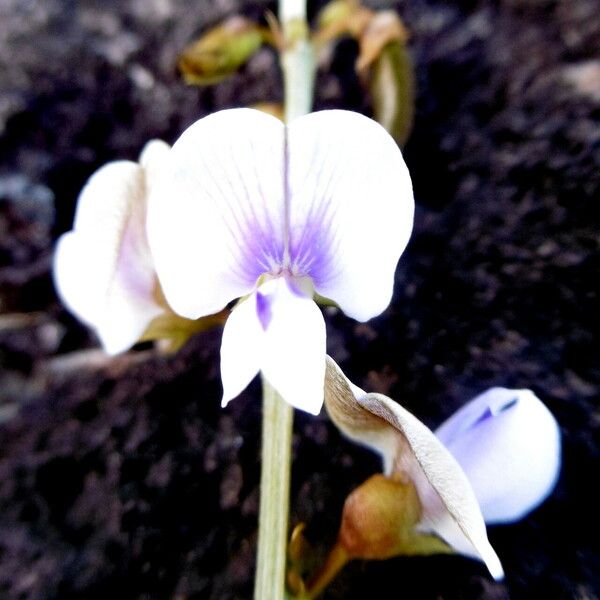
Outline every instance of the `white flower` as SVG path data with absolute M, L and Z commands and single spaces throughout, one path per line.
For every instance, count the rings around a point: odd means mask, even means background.
M 147 196 L 169 151 L 169 145 L 154 139 L 146 145 L 138 163 L 127 161 L 110 162 L 92 175 L 79 196 L 73 229 L 59 238 L 54 261 L 55 284 L 63 302 L 76 316 L 95 330 L 106 351 L 112 354 L 124 351 L 137 342 L 154 318 L 164 313 L 166 308 L 157 300 L 157 279 L 146 233 L 146 218 Z
M 472 400 L 455 413 L 434 432 L 454 456 L 465 472 L 474 490 L 487 523 L 508 523 L 520 519 L 540 504 L 550 494 L 556 483 L 560 469 L 561 459 L 560 429 L 549 409 L 528 389 L 513 390 L 504 388 L 492 388 Z
M 299 117 L 286 126 L 276 118 L 252 109 L 225 110 L 200 120 L 187 129 L 171 150 L 166 174 L 150 197 L 148 226 L 150 244 L 165 297 L 176 312 L 192 320 L 216 312 L 242 296 L 225 326 L 221 351 L 221 370 L 224 390 L 223 405 L 238 395 L 260 370 L 289 404 L 316 414 L 322 406 L 325 364 L 325 324 L 321 313 L 312 299 L 314 293 L 335 301 L 346 314 L 363 322 L 381 313 L 391 300 L 395 267 L 411 233 L 414 207 L 410 178 L 398 147 L 380 125 L 358 114 L 344 111 L 326 111 Z
M 327 356 L 327 369 L 325 401 L 328 414 L 339 429 L 352 440 L 379 453 L 383 461 L 384 475 L 411 483 L 415 486 L 422 512 L 416 529 L 423 534 L 435 534 L 457 552 L 484 562 L 493 577 L 500 580 L 503 576 L 502 566 L 487 537 L 485 523 L 474 491 L 461 467 L 431 430 L 400 405 L 382 394 L 365 392 L 350 382 L 332 359 Z

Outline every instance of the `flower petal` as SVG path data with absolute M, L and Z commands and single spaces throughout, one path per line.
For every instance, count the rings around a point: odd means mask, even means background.
M 57 290 L 67 307 L 83 321 L 95 328 L 107 353 L 117 353 L 125 350 L 137 341 L 152 319 L 163 311 L 153 298 L 156 279 L 144 228 L 145 206 L 145 185 L 143 169 L 134 162 L 121 161 L 108 164 L 94 174 L 81 192 L 78 202 L 73 231 L 62 236 L 58 244 L 54 261 L 54 274 Z
M 414 204 L 410 177 L 398 146 L 385 130 L 373 120 L 349 111 L 330 110 L 306 115 L 293 121 L 288 128 L 289 184 L 290 192 L 290 254 L 293 272 L 302 275 L 310 275 L 319 294 L 335 301 L 347 315 L 364 322 L 381 313 L 391 301 L 396 264 L 408 241 L 412 229 Z
M 550 494 L 556 483 L 560 469 L 560 431 L 554 417 L 541 401 L 529 389 L 513 390 L 503 388 L 492 388 L 469 402 L 449 418 L 435 433 L 457 460 L 466 473 L 479 501 L 485 521 L 489 523 L 508 523 L 520 519 L 536 507 Z
M 193 319 L 219 311 L 231 301 L 252 291 L 259 276 L 280 264 L 283 256 L 284 215 L 283 206 L 284 125 L 277 119 L 258 111 L 247 109 L 233 109 L 219 112 L 199 120 L 185 131 L 175 144 L 165 165 L 166 175 L 160 179 L 150 198 L 148 225 L 150 241 L 158 274 L 167 300 L 177 313 Z
M 231 400 L 239 395 L 259 372 L 264 344 L 264 333 L 257 314 L 257 296 L 254 292 L 247 298 L 241 301 L 236 305 L 226 321 L 223 332 L 221 347 L 221 376 L 223 388 L 222 406 L 225 407 Z
M 407 477 L 414 483 L 422 505 L 423 513 L 420 527 L 422 531 L 436 534 L 459 552 L 483 561 L 495 579 L 503 578 L 503 571 L 498 558 L 488 541 L 484 522 L 474 493 L 465 474 L 449 452 L 426 426 L 399 405 L 381 394 L 368 394 L 351 384 L 333 360 L 328 357 L 325 393 L 325 402 L 329 415 L 337 426 L 352 439 L 382 454 L 387 475 L 399 474 Z
M 165 165 L 169 158 L 171 147 L 163 141 L 158 139 L 153 139 L 146 143 L 140 155 L 139 163 L 144 170 L 147 191 L 154 188 L 158 180 L 161 175 Z
M 266 378 L 288 403 L 297 408 L 315 415 L 319 413 L 323 403 L 324 389 L 326 346 L 326 336 L 324 319 L 319 309 L 312 299 L 295 290 L 285 278 L 281 277 L 265 284 L 258 290 L 271 295 L 270 318 L 265 331 L 265 343 L 261 369 Z
M 323 403 L 325 367 L 325 325 L 323 317 L 316 304 L 282 276 L 266 282 L 248 297 L 237 304 L 226 323 L 223 334 L 221 350 L 221 372 L 224 391 L 223 406 L 240 393 L 260 370 L 269 382 L 290 405 L 313 414 L 318 414 Z
M 93 271 L 88 268 L 88 262 L 87 255 L 94 254 L 95 250 L 93 246 L 85 243 L 85 237 L 72 231 L 64 234 L 59 238 L 55 249 L 53 271 L 55 286 L 63 304 L 85 324 L 92 326 L 97 322 L 102 311 L 101 298 L 95 284 L 96 280 L 92 275 Z

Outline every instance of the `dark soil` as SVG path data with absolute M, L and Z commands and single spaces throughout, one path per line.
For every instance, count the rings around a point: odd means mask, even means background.
M 97 341 L 57 302 L 49 272 L 54 239 L 71 225 L 76 196 L 86 178 L 101 164 L 114 158 L 135 158 L 146 140 L 157 136 L 172 143 L 187 124 L 214 110 L 282 97 L 275 54 L 263 49 L 236 77 L 204 91 L 184 86 L 175 72 L 176 55 L 200 30 L 239 10 L 257 18 L 274 3 L 231 0 L 0 0 L 0 312 L 0 597 L 7 600 L 76 599 L 250 599 L 252 594 L 259 470 L 260 390 L 256 383 L 225 410 L 219 409 L 218 330 L 197 337 L 175 356 L 164 357 L 147 346 L 111 360 L 96 349 Z M 508 574 L 504 584 L 491 583 L 481 565 L 457 556 L 351 564 L 325 595 L 329 600 L 375 598 L 438 599 L 594 599 L 600 596 L 600 551 L 593 525 L 598 522 L 600 331 L 600 5 L 594 0 L 502 0 L 381 2 L 373 5 L 398 8 L 409 28 L 418 82 L 417 121 L 405 154 L 413 176 L 418 207 L 414 236 L 399 266 L 394 302 L 382 316 L 365 325 L 326 309 L 330 352 L 357 384 L 391 395 L 433 427 L 472 396 L 493 385 L 533 388 L 557 416 L 563 432 L 564 466 L 555 494 L 525 521 L 488 532 Z M 309 522 L 308 536 L 320 544 L 333 539 L 345 495 L 380 466 L 375 457 L 343 440 L 325 416 L 296 415 L 291 519 Z M 352 77 L 355 43 L 343 41 L 319 80 L 316 108 L 342 107 L 369 113 L 368 98 Z

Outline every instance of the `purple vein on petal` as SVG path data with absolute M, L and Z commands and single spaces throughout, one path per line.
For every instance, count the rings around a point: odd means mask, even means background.
M 314 261 L 313 255 L 319 246 L 316 245 L 318 234 L 318 229 L 324 225 L 321 222 L 327 211 L 325 203 L 318 200 L 321 196 L 317 188 L 312 195 L 310 206 L 306 212 L 305 219 L 299 238 L 291 240 L 290 244 L 291 246 L 290 250 L 294 270 L 303 275 L 312 275 L 309 270 L 310 266 Z M 322 179 L 323 165 L 327 162 L 322 160 L 315 178 L 318 183 Z M 308 172 L 312 172 L 316 159 L 316 152 L 312 157 Z M 318 208 L 319 212 L 315 215 L 315 208 Z M 330 179 L 334 176 L 332 173 Z
M 230 210 L 231 221 L 222 214 L 221 217 L 225 226 L 231 235 L 231 239 L 237 239 L 242 228 L 231 206 L 229 206 Z M 222 212 L 218 209 L 221 207 L 222 203 L 215 198 L 214 193 L 215 190 L 209 190 L 206 184 L 208 180 L 205 180 L 203 188 L 203 196 L 209 200 L 213 205 L 217 213 Z M 231 265 L 232 268 L 235 268 L 236 274 L 241 280 L 245 280 L 249 276 L 243 265 L 236 261 L 236 265 Z M 199 157 L 204 172 L 210 172 L 202 156 Z M 229 252 L 231 256 L 237 256 L 235 250 L 228 244 Z M 211 183 L 218 188 L 215 192 L 222 194 L 222 192 L 214 180 L 213 177 Z M 237 235 L 232 224 L 232 220 L 238 230 Z
M 260 218 L 255 209 L 255 203 L 250 196 L 248 188 L 244 184 L 242 173 L 237 169 L 240 184 L 244 187 L 249 215 L 246 215 L 246 226 L 249 232 L 253 231 L 252 239 L 246 241 L 251 243 L 252 252 L 262 269 L 261 274 L 265 272 L 271 272 L 281 264 L 283 259 L 283 250 L 280 245 L 280 241 L 277 235 L 266 206 L 266 198 L 261 184 L 261 180 L 254 162 L 253 167 L 259 195 L 262 200 Z M 250 141 L 250 148 L 255 148 Z M 256 154 L 251 150 L 252 155 Z
M 291 265 L 290 246 L 290 198 L 291 194 L 290 181 L 290 166 L 289 129 L 286 124 L 284 127 L 283 150 L 283 195 L 284 203 L 284 231 L 283 240 L 284 244 L 283 255 L 283 263 L 282 265 L 284 269 L 289 269 Z
M 261 274 L 270 270 L 273 260 L 277 260 L 278 251 L 277 240 L 272 231 L 265 231 L 264 225 L 269 229 L 269 223 L 262 224 L 253 209 L 253 203 L 247 186 L 239 169 L 234 170 L 245 193 L 245 201 L 240 197 L 227 169 L 221 166 L 218 173 L 213 169 L 212 183 L 218 195 L 223 198 L 232 198 L 230 202 L 217 202 L 214 196 L 209 195 L 213 203 L 222 216 L 224 222 L 231 235 L 229 242 L 230 254 L 238 257 L 236 270 L 239 277 L 251 284 L 255 282 Z
M 245 207 L 239 204 L 245 226 L 241 227 L 239 233 L 245 244 L 244 254 L 247 258 L 247 266 L 254 280 L 264 273 L 272 271 L 275 265 L 281 262 L 281 250 L 271 222 L 268 216 L 268 212 L 263 205 L 262 218 L 259 218 L 254 206 L 255 202 L 252 197 L 241 172 L 239 168 L 235 169 L 240 185 L 244 190 L 246 198 Z M 260 179 L 255 169 L 256 181 L 259 187 L 258 194 L 265 200 L 260 184 Z M 226 177 L 232 193 L 235 189 L 230 179 Z
M 262 328 L 266 331 L 271 321 L 272 317 L 272 297 L 268 296 L 264 294 L 257 290 L 256 295 L 256 309 L 258 318 Z
M 487 406 L 484 411 L 469 427 L 469 429 L 472 429 L 484 422 L 490 419 L 499 415 L 503 412 L 507 411 L 518 403 L 518 398 L 515 398 L 503 403 L 499 406 Z
M 266 258 L 269 267 L 272 271 L 275 265 L 272 263 L 281 264 L 283 260 L 283 248 L 279 243 L 280 241 L 276 234 L 276 229 L 274 225 L 270 214 L 266 207 L 266 202 L 267 198 L 262 185 L 262 179 L 258 173 L 256 163 L 253 163 L 254 174 L 257 182 L 258 192 L 263 200 L 262 207 L 262 211 L 265 224 L 270 242 L 270 254 Z
M 304 213 L 303 223 L 294 229 L 290 228 L 290 251 L 293 273 L 302 276 L 310 276 L 316 285 L 328 275 L 332 260 L 333 235 L 331 225 L 335 219 L 331 212 L 331 195 L 329 191 L 337 173 L 333 169 L 326 179 L 323 175 L 330 163 L 329 156 L 334 149 L 330 143 L 324 157 L 318 152 L 313 153 L 307 172 L 316 183 L 314 190 L 310 190 L 310 202 Z M 311 174 L 318 169 L 315 175 Z
M 496 415 L 488 405 L 480 416 L 470 425 L 468 429 L 473 429 L 482 423 L 489 420 Z

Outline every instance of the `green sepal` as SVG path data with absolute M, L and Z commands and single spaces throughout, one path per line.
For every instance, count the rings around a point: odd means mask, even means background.
M 164 313 L 153 319 L 148 327 L 140 339 L 140 342 L 145 341 L 161 341 L 165 342 L 165 350 L 169 352 L 174 352 L 180 349 L 192 336 L 196 334 L 224 324 L 230 311 L 224 310 L 224 311 L 195 320 L 186 319 L 170 311 Z
M 327 307 L 334 307 L 339 308 L 339 305 L 333 300 L 326 297 L 322 296 L 317 293 L 314 293 L 313 298 L 316 303 L 322 306 Z
M 319 12 L 317 16 L 317 26 L 320 28 L 326 28 L 349 18 L 356 9 L 358 4 L 355 0 L 332 0 L 323 7 Z
M 394 41 L 385 45 L 378 57 L 372 62 L 369 86 L 372 97 L 374 118 L 388 131 L 401 147 L 405 144 L 410 134 L 413 125 L 415 106 L 415 79 L 413 65 L 406 44 L 400 41 Z
M 261 46 L 265 42 L 270 39 L 270 32 L 265 28 L 245 18 L 237 16 L 229 19 L 208 31 L 196 41 L 183 50 L 179 58 L 178 65 L 187 84 L 202 86 L 216 84 L 237 72 Z
M 372 10 L 366 7 L 362 6 L 358 0 L 332 0 L 320 11 L 317 17 L 317 27 L 312 37 L 313 40 L 317 46 L 325 45 L 347 36 L 358 39 L 372 18 L 374 14 Z

